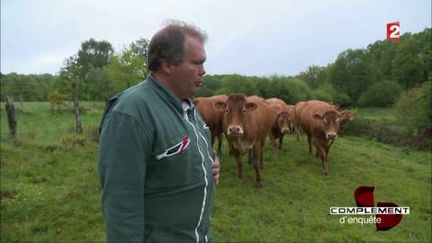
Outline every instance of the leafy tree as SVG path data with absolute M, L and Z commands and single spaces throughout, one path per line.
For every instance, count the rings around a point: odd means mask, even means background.
M 4 102 L 7 96 L 14 97 L 15 100 L 22 101 L 39 101 L 44 99 L 44 92 L 43 87 L 40 86 L 35 78 L 34 79 L 35 75 L 26 75 L 12 73 L 2 76 L 1 83 L 1 98 Z
M 61 67 L 60 75 L 64 81 L 68 81 L 71 85 L 72 97 L 74 106 L 75 116 L 75 123 L 76 133 L 79 134 L 83 131 L 81 120 L 81 114 L 79 100 L 80 102 L 80 84 L 83 80 L 81 77 L 79 59 L 77 55 L 73 55 L 65 60 L 62 69 Z
M 111 62 L 107 67 L 107 71 L 109 75 L 111 80 L 113 80 L 115 89 L 118 92 L 134 85 L 140 81 L 144 79 L 148 72 L 145 61 L 140 56 L 136 55 L 129 49 L 126 49 L 118 55 L 112 57 Z
M 116 93 L 113 80 L 111 80 L 111 78 L 108 72 L 107 71 L 107 67 L 102 67 L 104 68 L 94 68 L 90 70 L 87 74 L 86 78 L 87 80 L 91 80 L 91 82 L 89 82 L 89 95 L 92 99 L 93 100 L 106 101 Z
M 110 80 L 114 91 L 112 95 L 130 87 L 145 79 L 149 72 L 147 64 L 147 58 L 148 40 L 141 38 L 140 39 L 132 43 L 127 47 L 123 49 L 120 53 L 113 55 L 108 66 L 106 70 L 109 76 L 106 80 Z
M 306 71 L 300 73 L 297 77 L 297 78 L 302 80 L 306 82 L 311 89 L 317 89 L 320 84 L 326 80 L 327 71 L 325 67 L 321 67 L 314 65 L 308 67 Z
M 393 63 L 392 69 L 394 76 L 402 86 L 406 89 L 412 88 L 417 86 L 426 80 L 430 74 L 431 70 L 431 44 L 430 44 L 432 40 L 429 37 L 429 43 L 422 43 L 418 36 L 407 33 L 402 36 L 398 47 L 396 53 Z M 429 36 L 431 35 L 429 30 Z
M 396 54 L 397 45 L 393 42 L 379 40 L 372 44 L 368 45 L 367 50 L 368 61 L 372 63 L 375 68 L 380 72 L 382 76 L 378 80 L 389 79 L 394 79 L 392 71 L 392 64 Z
M 100 68 L 105 66 L 109 64 L 110 59 L 114 52 L 114 50 L 109 42 L 105 41 L 97 41 L 92 38 L 81 44 L 81 48 L 78 52 L 76 61 L 78 66 L 79 76 L 81 78 L 85 78 L 87 72 L 94 68 Z
M 362 92 L 366 91 L 369 85 L 374 82 L 374 77 L 371 76 L 372 70 L 370 63 L 367 62 L 366 55 L 366 51 L 363 49 L 352 50 L 350 49 L 339 54 L 337 59 L 331 67 L 329 71 L 329 77 L 331 82 L 333 86 L 336 90 L 345 92 L 356 104 Z
M 148 46 L 149 42 L 148 40 L 144 38 L 141 38 L 135 41 L 130 44 L 129 48 L 131 51 L 133 53 L 141 58 L 144 62 L 145 63 L 147 63 L 148 50 Z

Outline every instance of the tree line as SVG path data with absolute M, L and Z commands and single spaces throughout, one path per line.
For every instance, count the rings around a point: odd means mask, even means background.
M 88 40 L 82 43 L 80 48 L 77 53 L 65 59 L 57 75 L 45 74 L 32 74 L 28 75 L 13 73 L 5 74 L 1 73 L 1 100 L 5 101 L 7 96 L 13 97 L 15 101 L 48 101 L 56 97 L 62 96 L 67 100 L 72 100 L 74 87 L 79 87 L 79 99 L 89 101 L 103 101 L 108 99 L 116 93 L 129 87 L 144 79 L 148 73 L 146 62 L 148 40 L 144 38 L 140 38 L 122 49 L 118 52 L 115 52 L 111 44 L 106 41 L 97 41 L 93 39 Z
M 386 40 L 379 40 L 363 49 L 348 49 L 339 54 L 335 61 L 325 66 L 312 65 L 298 75 L 290 76 L 281 76 L 277 75 L 262 77 L 233 74 L 223 75 L 207 75 L 197 96 L 208 96 L 225 93 L 242 92 L 248 95 L 256 94 L 266 98 L 271 97 L 278 97 L 291 104 L 308 99 L 317 99 L 340 104 L 344 106 L 379 107 L 393 106 L 403 92 L 420 87 L 426 82 L 432 80 L 432 29 L 428 28 L 421 32 L 413 34 L 409 33 L 402 35 L 399 42 L 390 42 Z M 67 58 L 56 75 L 46 74 L 36 74 L 26 75 L 14 73 L 1 74 L 1 100 L 5 101 L 7 96 L 12 97 L 17 101 L 47 101 L 60 94 L 67 99 L 72 100 L 74 87 L 79 90 L 79 100 L 105 101 L 117 93 L 143 80 L 148 73 L 146 62 L 148 39 L 140 38 L 116 53 L 110 42 L 91 39 L 83 42 L 77 53 Z

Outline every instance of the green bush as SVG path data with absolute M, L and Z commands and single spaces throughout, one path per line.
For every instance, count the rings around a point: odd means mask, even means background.
M 258 93 L 258 90 L 255 83 L 249 77 L 236 74 L 232 74 L 234 75 L 228 75 L 224 76 L 221 80 L 221 88 L 215 93 L 221 94 L 240 93 L 244 93 L 246 96 L 255 95 Z
M 432 82 L 428 81 L 423 84 L 421 88 L 414 88 L 403 93 L 402 93 L 400 97 L 396 103 L 394 108 L 396 112 L 398 119 L 402 126 L 406 129 L 408 133 L 415 135 L 422 133 L 426 129 L 431 128 L 431 122 L 432 116 L 431 105 L 432 99 L 431 101 Z
M 334 102 L 334 96 L 336 92 L 332 86 L 332 85 L 328 83 L 323 83 L 325 84 L 320 85 L 317 89 L 313 90 L 311 94 L 313 99 L 321 100 L 323 101 L 330 102 L 330 103 Z
M 430 127 L 431 126 L 432 118 L 432 81 L 428 81 L 428 82 L 423 83 L 421 90 L 420 104 L 418 104 L 422 107 L 421 112 L 421 116 L 423 117 L 425 125 Z
M 289 104 L 294 104 L 300 101 L 311 99 L 311 91 L 307 85 L 304 81 L 288 77 L 273 77 L 270 82 L 271 87 L 271 91 L 270 96 L 277 97 L 283 100 Z
M 349 107 L 353 105 L 353 101 L 352 100 L 346 93 L 342 92 L 336 92 L 333 98 L 334 98 L 334 102 L 332 103 L 338 104 L 342 107 Z
M 393 105 L 395 101 L 399 96 L 402 90 L 400 85 L 394 81 L 390 81 L 386 80 L 388 81 L 378 82 L 373 84 L 363 93 L 361 95 L 357 104 L 362 107 L 387 107 Z
M 352 105 L 352 101 L 348 95 L 346 93 L 337 91 L 336 90 L 331 84 L 326 82 L 326 83 L 321 84 L 318 88 L 313 91 L 312 92 L 312 98 L 315 99 L 324 101 L 341 105 L 343 107 L 353 106 Z

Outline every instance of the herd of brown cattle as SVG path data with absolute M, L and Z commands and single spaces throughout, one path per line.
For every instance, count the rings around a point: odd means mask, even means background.
M 316 156 L 322 160 L 322 168 L 324 175 L 328 175 L 328 156 L 330 148 L 346 122 L 353 119 L 354 113 L 350 111 L 340 111 L 339 106 L 316 100 L 311 100 L 291 105 L 286 104 L 283 100 L 276 98 L 265 99 L 258 96 L 246 96 L 240 93 L 227 95 L 221 95 L 209 97 L 198 97 L 194 99 L 194 103 L 202 117 L 210 129 L 213 146 L 216 138 L 218 139 L 218 152 L 220 155 L 223 132 L 228 141 L 230 153 L 236 159 L 239 179 L 243 181 L 242 161 L 241 156 L 248 151 L 252 156 L 252 162 L 256 172 L 256 187 L 262 187 L 261 169 L 263 168 L 263 156 L 265 140 L 269 137 L 271 144 L 281 151 L 284 134 L 295 132 L 299 142 L 299 133 L 302 129 L 307 136 L 310 154 L 312 151 L 312 144 L 316 149 Z

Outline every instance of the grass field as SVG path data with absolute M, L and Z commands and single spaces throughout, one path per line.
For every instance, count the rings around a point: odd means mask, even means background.
M 431 242 L 431 179 L 431 152 L 420 151 L 387 145 L 360 138 L 345 136 L 337 140 L 330 153 L 330 177 L 322 176 L 320 161 L 308 153 L 305 136 L 298 143 L 292 135 L 284 140 L 284 151 L 280 153 L 267 144 L 264 158 L 267 163 L 263 173 L 265 182 L 263 189 L 254 188 L 254 171 L 248 163 L 244 167 L 246 182 L 240 185 L 236 177 L 237 169 L 233 158 L 227 156 L 226 141 L 224 145 L 224 153 L 221 158 L 222 176 L 218 187 L 212 221 L 214 241 L 254 241 L 279 242 L 284 241 L 319 242 Z M 25 103 L 18 115 L 18 140 L 16 146 L 9 137 L 3 103 L 1 113 L 1 226 L 1 242 L 28 241 L 104 241 L 103 220 L 100 207 L 100 189 L 97 171 L 97 145 L 92 131 L 98 126 L 103 103 L 83 103 L 86 112 L 83 118 L 84 132 L 82 136 L 74 136 L 74 118 L 72 113 L 49 113 L 50 103 Z M 375 201 L 392 201 L 401 206 L 409 206 L 412 214 L 404 216 L 400 224 L 389 231 L 376 232 L 375 225 L 339 224 L 339 217 L 328 214 L 330 206 L 355 206 L 353 191 L 360 185 L 375 185 Z M 358 115 L 382 121 L 384 113 L 392 123 L 393 115 L 369 109 Z
M 389 129 L 393 131 L 393 133 L 402 134 L 406 134 L 407 130 L 403 127 L 397 119 L 395 110 L 392 108 L 380 108 L 376 107 L 374 108 L 363 108 L 358 110 L 358 113 L 356 118 L 358 122 L 366 123 L 376 127 Z
M 391 108 L 363 108 L 358 111 L 358 116 L 364 120 L 368 120 L 373 123 L 384 125 L 393 125 L 397 124 L 397 121 L 395 111 Z

